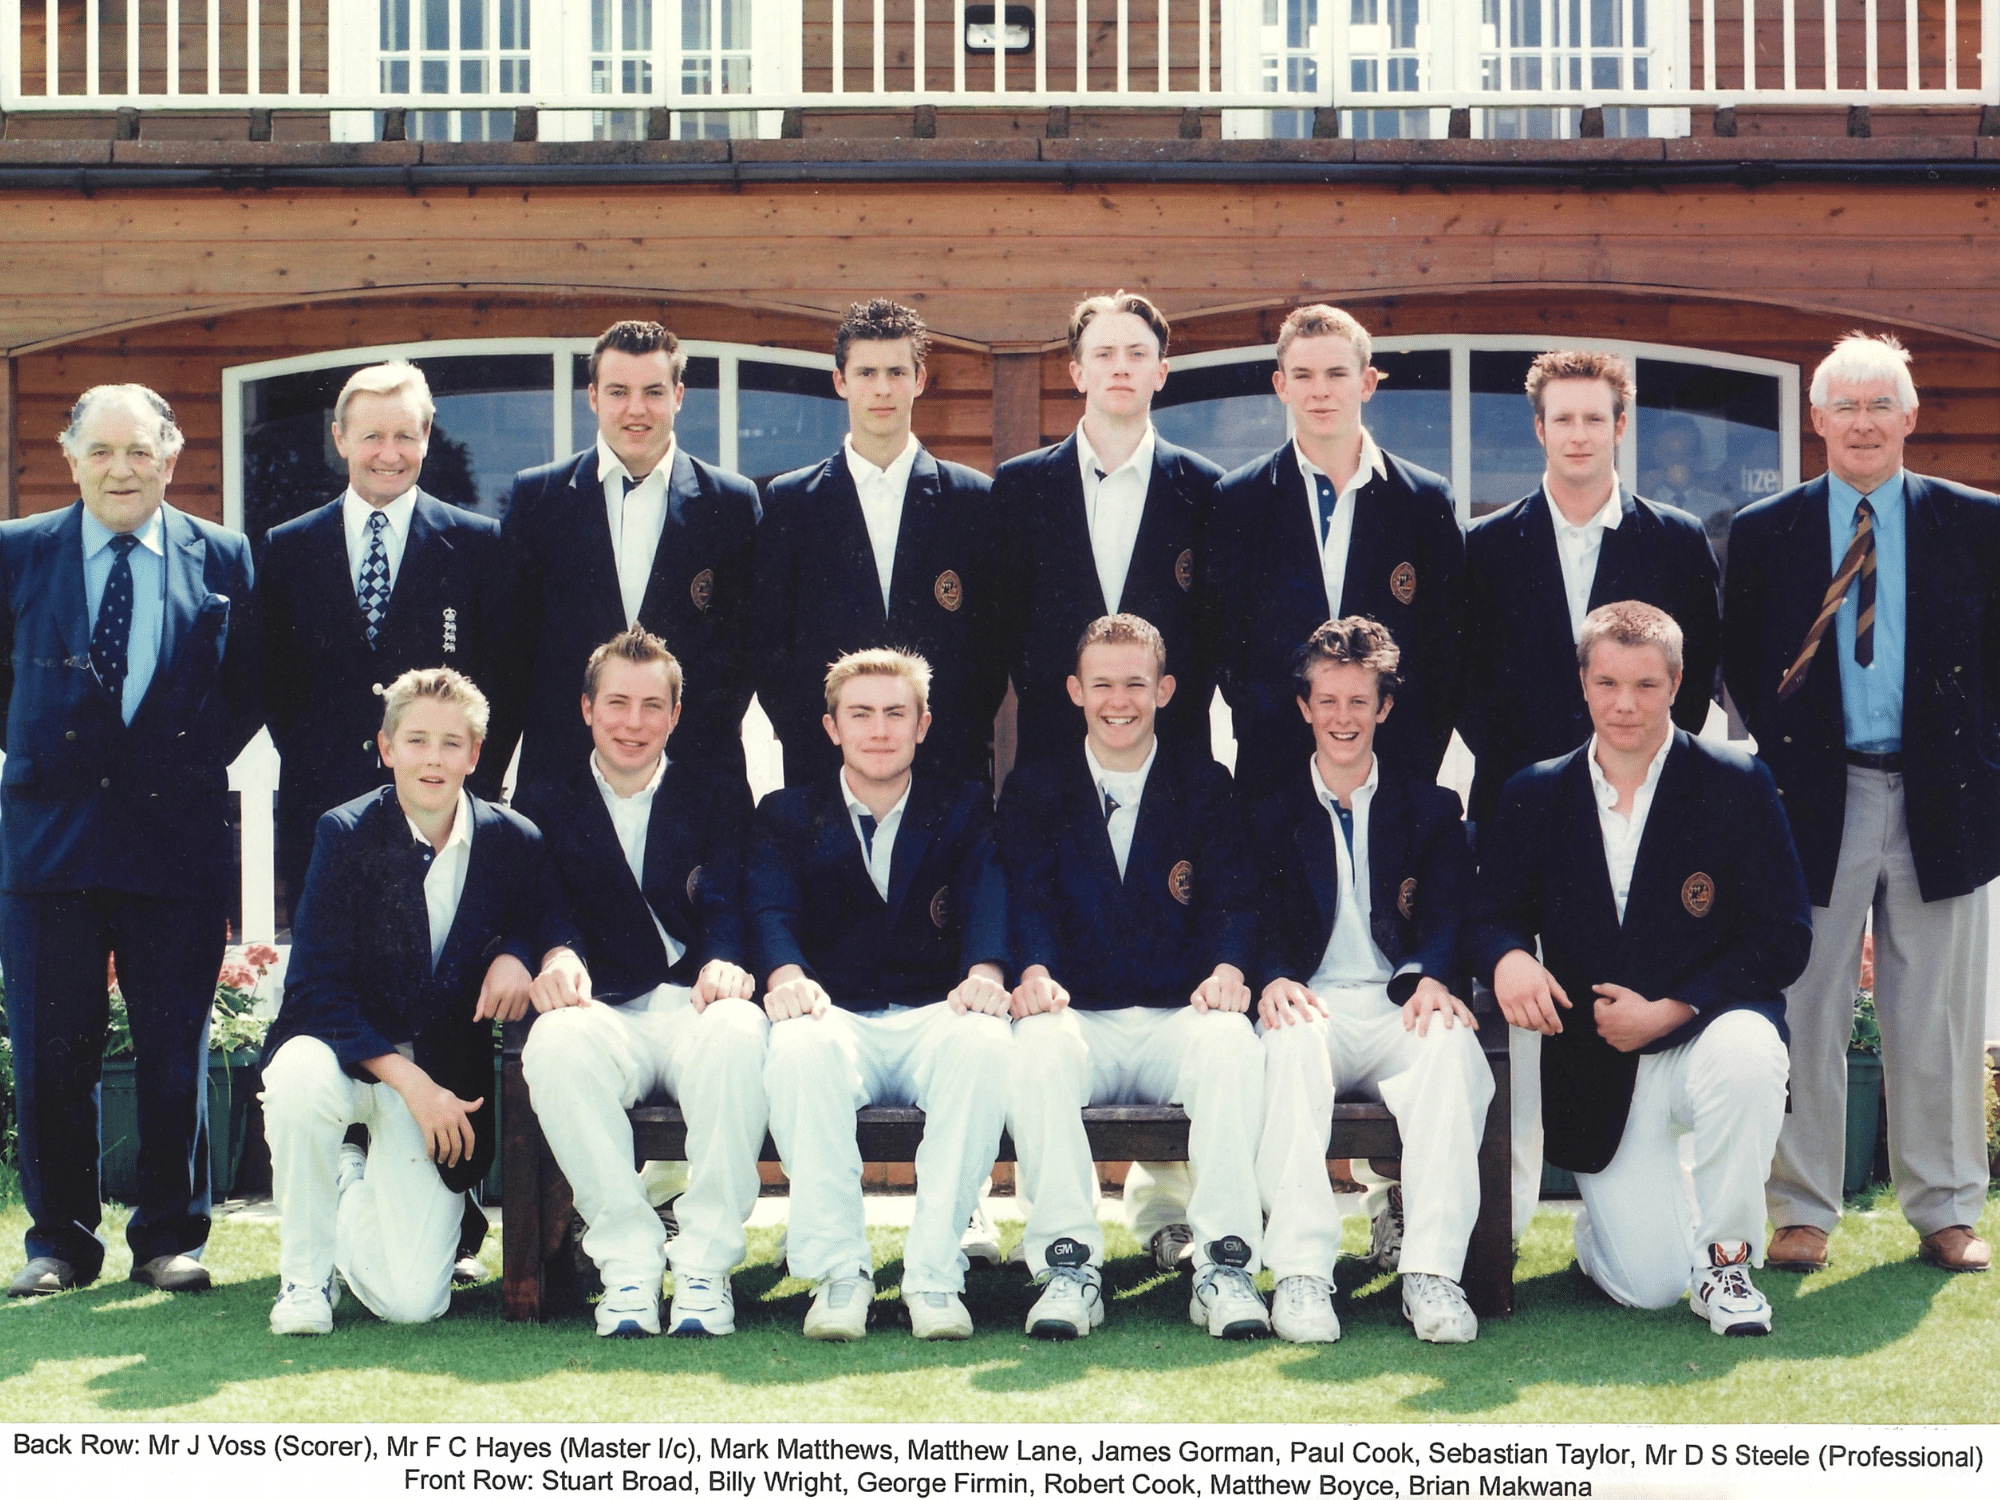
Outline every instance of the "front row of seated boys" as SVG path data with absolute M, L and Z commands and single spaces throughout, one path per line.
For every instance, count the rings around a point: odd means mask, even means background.
M 1454 793 L 1384 769 L 1372 742 L 1394 705 L 1398 651 L 1385 628 L 1360 616 L 1324 623 L 1297 654 L 1296 688 L 1314 753 L 1281 783 L 1236 791 L 1220 765 L 1157 739 L 1154 718 L 1174 693 L 1159 632 L 1132 614 L 1100 618 L 1084 632 L 1068 691 L 1085 712 L 1085 741 L 1010 776 L 996 814 L 984 789 L 910 772 L 930 723 L 925 662 L 888 648 L 847 655 L 827 673 L 825 726 L 842 768 L 751 806 L 744 786 L 671 761 L 681 668 L 660 642 L 635 626 L 592 655 L 581 704 L 594 749 L 567 777 L 523 790 L 517 815 L 465 793 L 487 717 L 479 692 L 449 668 L 407 673 L 387 690 L 380 747 L 396 783 L 322 818 L 265 1080 L 283 1251 L 274 1332 L 326 1333 L 343 1281 L 378 1317 L 419 1322 L 446 1308 L 462 1198 L 492 1158 L 490 1021 L 538 1012 L 521 1060 L 550 1147 L 570 1182 L 605 1289 L 595 1317 L 603 1336 L 658 1334 L 663 1271 L 673 1268 L 670 1333 L 725 1335 L 767 1127 L 791 1180 L 787 1265 L 814 1286 L 807 1337 L 861 1339 L 875 1298 L 853 1112 L 869 1104 L 917 1105 L 926 1114 L 901 1291 L 917 1338 L 969 1337 L 960 1239 L 1005 1129 L 1018 1153 L 1034 1336 L 1081 1338 L 1105 1320 L 1095 1170 L 1080 1111 L 1091 1104 L 1176 1102 L 1190 1117 L 1191 1320 L 1219 1338 L 1338 1339 L 1332 1280 L 1342 1212 L 1325 1167 L 1335 1097 L 1380 1099 L 1403 1136 L 1401 1306 L 1418 1339 L 1466 1343 L 1478 1329 L 1459 1282 L 1478 1203 L 1477 1154 L 1494 1085 L 1475 1037 L 1467 970 L 1489 979 L 1508 1022 L 1543 1033 L 1547 1156 L 1579 1174 L 1578 1264 L 1619 1303 L 1664 1308 L 1681 1297 L 1719 1334 L 1768 1333 L 1771 1308 L 1749 1279 L 1787 1080 L 1782 990 L 1803 969 L 1811 937 L 1805 884 L 1768 774 L 1750 758 L 1674 729 L 1681 633 L 1664 612 L 1628 601 L 1591 612 L 1577 648 L 1595 735 L 1582 749 L 1513 778 L 1475 869 Z M 625 1108 L 663 1088 L 687 1116 L 690 1175 L 668 1244 L 639 1179 Z M 1694 1136 L 1691 1203 L 1676 1154 Z M 1252 1278 L 1267 1265 L 1277 1288 L 1268 1309 Z

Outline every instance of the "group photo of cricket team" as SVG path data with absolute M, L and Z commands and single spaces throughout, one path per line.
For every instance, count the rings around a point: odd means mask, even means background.
M 757 486 L 676 442 L 687 352 L 658 322 L 616 322 L 589 355 L 590 447 L 518 475 L 500 521 L 437 501 L 419 486 L 436 408 L 422 369 L 400 360 L 353 373 L 331 412 L 345 493 L 253 539 L 167 503 L 183 435 L 166 400 L 140 384 L 85 390 L 60 435 L 77 503 L 0 524 L 5 736 L 0 785 L 0 942 L 28 1230 L 11 1297 L 57 1296 L 105 1274 L 98 1096 L 113 961 L 137 1057 L 138 1191 L 126 1231 L 133 1282 L 180 1294 L 209 1288 L 208 1022 L 239 876 L 227 768 L 262 727 L 280 752 L 275 870 L 290 899 L 291 946 L 260 1072 L 280 1247 L 274 1335 L 329 1334 L 344 1297 L 392 1323 L 438 1319 L 487 1222 L 469 1197 L 495 1161 L 495 1023 L 529 1022 L 519 1063 L 602 1285 L 594 1327 L 605 1338 L 728 1336 L 767 1133 L 789 1184 L 781 1259 L 811 1289 L 806 1338 L 861 1340 L 878 1305 L 856 1111 L 875 1104 L 923 1111 L 899 1293 L 916 1339 L 967 1339 L 967 1251 L 999 1258 L 981 1195 L 1007 1136 L 1024 1223 L 1018 1315 L 1033 1338 L 1081 1339 L 1106 1322 L 1104 1197 L 1082 1111 L 1096 1105 L 1179 1105 L 1188 1160 L 1134 1168 L 1122 1207 L 1147 1257 L 1185 1279 L 1189 1322 L 1219 1339 L 1339 1340 L 1342 1216 L 1360 1212 L 1417 1340 L 1470 1343 L 1480 1323 L 1462 1287 L 1495 1079 L 1481 1039 L 1512 1038 L 1517 1236 L 1533 1213 L 1541 1158 L 1576 1175 L 1575 1265 L 1618 1305 L 1687 1308 L 1722 1336 L 1772 1332 L 1760 1275 L 1821 1271 L 1842 1209 L 1847 1051 L 1865 937 L 1871 939 L 1895 1199 L 1939 1272 L 1985 1272 L 1988 882 L 2000 873 L 2000 497 L 1903 468 L 1920 409 L 1909 353 L 1886 333 L 1842 337 L 1809 379 L 1827 472 L 1734 515 L 1723 574 L 1703 523 L 1620 482 L 1634 377 L 1618 356 L 1575 348 L 1535 358 L 1519 406 L 1547 458 L 1535 491 L 1465 526 L 1449 482 L 1376 444 L 1370 332 L 1335 306 L 1297 306 L 1277 333 L 1273 387 L 1292 437 L 1232 473 L 1162 437 L 1150 411 L 1170 375 L 1168 318 L 1126 291 L 1080 300 L 1066 330 L 1078 428 L 986 474 L 933 456 L 912 433 L 931 337 L 915 310 L 880 298 L 849 309 L 831 350 L 849 434 L 825 460 Z M 1336 1101 L 1386 1105 L 1402 1141 L 1399 1177 L 1339 1192 L 1327 1163 Z M 627 1110 L 670 1099 L 686 1120 L 686 1164 L 664 1217 Z M 742 732 L 754 696 L 782 748 L 783 787 L 753 799 Z M 1455 734 L 1474 760 L 1468 798 L 1438 781 Z M 1702 732 L 1725 691 L 1749 740 Z M 1012 760 L 996 772 L 995 721 L 1012 687 Z M 1234 768 L 1215 758 L 1216 694 L 1234 731 Z

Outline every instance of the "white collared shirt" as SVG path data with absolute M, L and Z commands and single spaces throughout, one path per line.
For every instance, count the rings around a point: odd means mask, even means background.
M 429 840 L 414 821 L 405 817 L 413 837 L 425 848 L 428 865 L 423 883 L 431 949 L 431 963 L 434 970 L 452 927 L 465 884 L 473 835 L 473 817 L 468 794 L 461 788 L 451 830 L 442 848 L 432 852 Z
M 1097 759 L 1087 739 L 1084 746 L 1087 765 L 1098 793 L 1100 813 L 1106 804 L 1107 796 L 1118 804 L 1105 821 L 1121 882 L 1125 874 L 1145 786 L 1157 756 L 1158 742 L 1156 735 L 1143 765 L 1134 771 L 1114 771 L 1105 769 Z
M 1601 508 L 1580 525 L 1569 522 L 1550 495 L 1545 477 L 1542 491 L 1551 516 L 1574 642 L 1580 638 L 1582 624 L 1587 612 L 1605 532 L 1618 528 L 1622 520 L 1622 489 L 1614 477 L 1609 497 Z
M 848 470 L 856 488 L 875 561 L 885 617 L 889 614 L 893 566 L 908 481 L 921 445 L 912 432 L 902 452 L 885 468 L 879 468 L 855 451 L 850 434 L 842 443 Z
M 358 593 L 361 571 L 369 549 L 369 518 L 377 511 L 351 487 L 342 496 L 342 517 L 352 588 Z M 392 594 L 398 576 L 415 505 L 417 486 L 413 486 L 380 510 L 387 522 L 382 531 L 382 540 L 388 566 L 388 584 Z
M 1673 745 L 1674 737 L 1671 728 L 1649 765 L 1645 778 L 1635 792 L 1629 814 L 1616 813 L 1617 790 L 1608 782 L 1597 759 L 1598 739 L 1594 733 L 1586 749 L 1586 760 L 1597 805 L 1612 893 L 1621 925 L 1623 921 L 1637 857 L 1650 810 L 1665 761 Z
M 1147 497 L 1156 449 L 1155 433 L 1150 423 L 1132 454 L 1115 468 L 1105 471 L 1080 422 L 1076 434 L 1088 530 L 1107 613 L 1118 613 Z
M 677 456 L 677 439 L 671 440 L 664 456 L 651 473 L 635 484 L 628 470 L 600 435 L 597 442 L 598 474 L 604 493 L 623 612 L 628 624 L 637 621 L 665 521 L 668 485 Z
M 1352 849 L 1342 829 L 1337 797 L 1326 786 L 1314 755 L 1309 766 L 1314 793 L 1328 814 L 1336 856 L 1338 887 L 1335 922 L 1320 964 L 1307 987 L 1323 999 L 1340 989 L 1386 985 L 1392 976 L 1391 964 L 1372 938 L 1372 895 L 1369 868 L 1369 816 L 1372 799 L 1380 785 L 1380 758 L 1372 756 L 1368 778 L 1349 795 L 1353 832 Z
M 650 780 L 645 786 L 629 796 L 619 794 L 604 775 L 594 749 L 589 756 L 590 771 L 602 797 L 627 864 L 643 895 L 644 863 L 650 820 L 657 792 L 663 780 L 668 758 L 663 753 Z M 686 948 L 672 938 L 647 900 L 647 909 L 666 952 L 669 968 L 679 962 Z
M 856 797 L 849 787 L 844 766 L 839 773 L 840 784 L 857 841 L 861 848 L 871 881 L 885 902 L 888 896 L 894 843 L 914 782 L 913 776 L 895 805 L 877 823 L 871 838 L 863 833 L 860 817 L 873 815 L 870 809 Z
M 1371 478 L 1386 477 L 1386 461 L 1366 427 L 1361 430 L 1362 444 L 1356 471 L 1337 497 L 1331 521 L 1322 545 L 1322 569 L 1330 619 L 1339 619 L 1358 492 Z M 1321 532 L 1317 479 L 1325 472 L 1313 463 L 1294 439 L 1294 454 L 1304 481 L 1312 535 L 1319 539 Z

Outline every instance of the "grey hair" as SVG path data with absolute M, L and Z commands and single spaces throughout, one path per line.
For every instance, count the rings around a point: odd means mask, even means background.
M 1809 386 L 1809 400 L 1814 407 L 1826 407 L 1829 382 L 1836 379 L 1854 383 L 1893 382 L 1904 410 L 1916 410 L 1919 401 L 1910 371 L 1912 355 L 1892 334 L 1871 335 L 1858 329 L 1843 336 L 1816 368 Z
M 337 398 L 334 409 L 334 424 L 344 429 L 348 406 L 353 395 L 364 393 L 389 396 L 405 392 L 410 393 L 425 428 L 430 428 L 435 416 L 435 404 L 426 378 L 420 368 L 405 360 L 394 360 L 360 369 L 348 378 Z
M 96 407 L 108 400 L 126 400 L 151 413 L 157 420 L 161 458 L 170 460 L 178 455 L 184 445 L 184 436 L 176 423 L 169 403 L 155 391 L 136 383 L 98 385 L 86 390 L 72 407 L 67 425 L 57 438 L 65 453 L 73 458 L 79 455 L 82 429 Z

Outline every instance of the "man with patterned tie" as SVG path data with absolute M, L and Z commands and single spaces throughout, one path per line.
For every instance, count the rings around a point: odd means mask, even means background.
M 210 1225 L 206 1031 L 234 885 L 226 768 L 257 727 L 250 554 L 244 539 L 163 503 L 184 440 L 164 399 L 136 384 L 85 391 L 59 440 L 82 498 L 66 509 L 0 524 L 0 692 L 7 700 L 4 778 L 0 778 L 0 957 L 13 1050 L 28 1263 L 11 1281 L 10 1296 L 40 1296 L 93 1282 L 101 1272 L 97 1092 L 108 1019 L 106 959 L 113 958 L 135 1038 L 140 1133 L 138 1203 L 127 1229 L 134 1281 L 166 1291 L 206 1289 L 210 1275 L 199 1260 Z
M 1781 791 L 1809 886 L 1815 935 L 1810 966 L 1787 993 L 1793 1095 L 1767 1189 L 1771 1266 L 1810 1272 L 1827 1264 L 1827 1236 L 1840 1217 L 1845 1120 L 1844 1070 L 1863 935 L 1872 914 L 1892 1174 L 1905 1215 L 1920 1234 L 1919 1256 L 1947 1271 L 1985 1271 L 1991 1251 L 1973 1230 L 1986 1200 L 1984 1035 L 1988 883 L 2000 870 L 2000 528 L 2000 497 L 1904 469 L 1904 446 L 1919 413 L 1907 352 L 1891 336 L 1845 336 L 1812 376 L 1811 420 L 1826 446 L 1828 474 L 1739 512 L 1731 529 L 1724 613 L 1724 679 Z

